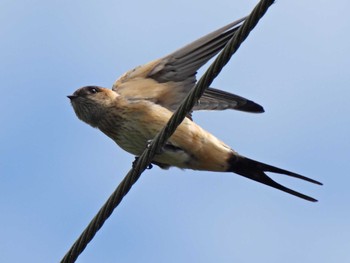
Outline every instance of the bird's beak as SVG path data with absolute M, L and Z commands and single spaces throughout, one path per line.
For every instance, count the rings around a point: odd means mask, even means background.
M 75 99 L 79 96 L 73 95 L 68 95 L 67 97 L 71 100 Z

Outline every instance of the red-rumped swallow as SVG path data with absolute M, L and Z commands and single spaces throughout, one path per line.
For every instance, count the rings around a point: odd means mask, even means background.
M 75 91 L 73 95 L 68 96 L 78 118 L 92 126 L 99 129 L 113 140 L 123 149 L 137 157 L 141 155 L 147 145 L 166 124 L 173 113 L 196 82 L 196 76 L 197 70 L 220 51 L 234 34 L 244 20 L 243 18 L 217 30 L 160 59 L 155 60 L 126 72 L 114 83 L 112 90 L 96 86 L 86 86 Z M 233 149 L 199 126 L 188 116 L 183 121 L 161 150 L 154 158 L 152 163 L 164 169 L 174 166 L 184 169 L 202 170 L 220 172 L 232 172 L 304 199 L 314 202 L 318 200 L 290 189 L 279 184 L 266 175 L 266 172 L 279 173 L 321 185 L 320 182 L 298 174 L 256 161 L 245 157 L 237 153 Z M 227 92 L 212 88 L 208 88 L 192 110 L 218 110 L 233 109 L 242 111 L 258 113 L 264 111 L 261 106 L 245 98 Z

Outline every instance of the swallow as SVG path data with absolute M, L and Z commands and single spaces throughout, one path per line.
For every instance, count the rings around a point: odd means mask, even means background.
M 223 27 L 189 44 L 166 56 L 130 70 L 117 79 L 111 89 L 95 86 L 86 86 L 79 89 L 68 97 L 78 118 L 93 127 L 97 128 L 109 137 L 123 149 L 137 157 L 141 155 L 147 145 L 166 124 L 174 112 L 191 89 L 196 83 L 196 73 L 205 63 L 222 50 L 241 25 L 245 18 L 242 18 Z M 171 167 L 218 172 L 232 172 L 247 178 L 309 201 L 316 202 L 316 199 L 286 187 L 276 182 L 269 177 L 266 172 L 282 174 L 320 185 L 321 183 L 308 177 L 253 160 L 238 153 L 213 135 L 202 128 L 193 121 L 191 113 L 182 122 L 160 151 L 151 162 L 163 169 Z M 243 97 L 224 91 L 209 87 L 194 107 L 192 111 L 203 110 L 222 110 L 231 109 L 254 113 L 264 112 L 263 107 L 256 103 Z

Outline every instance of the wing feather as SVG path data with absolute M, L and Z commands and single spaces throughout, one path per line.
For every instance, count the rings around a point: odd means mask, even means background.
M 132 99 L 145 99 L 161 105 L 172 111 L 176 109 L 190 90 L 196 84 L 196 76 L 197 70 L 218 53 L 227 43 L 238 29 L 245 18 L 242 18 L 223 27 L 193 42 L 158 60 L 152 61 L 127 72 L 115 82 L 112 89 L 125 97 Z M 211 88 L 209 88 L 204 94 L 200 101 L 194 108 L 194 110 L 216 110 L 233 109 L 250 112 L 263 112 L 263 108 L 252 101 L 231 93 Z

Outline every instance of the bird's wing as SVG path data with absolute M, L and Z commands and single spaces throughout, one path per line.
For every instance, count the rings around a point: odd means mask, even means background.
M 112 89 L 122 95 L 126 97 L 137 99 L 146 99 L 159 104 L 173 111 L 175 110 L 196 82 L 196 71 L 221 50 L 238 29 L 245 18 L 242 18 L 223 27 L 191 43 L 160 59 L 145 64 L 127 72 L 115 82 Z M 200 102 L 195 106 L 194 110 L 213 110 L 234 109 L 251 112 L 263 112 L 263 108 L 254 102 L 234 94 L 215 89 L 208 89 L 201 98 Z
M 218 110 L 233 109 L 241 111 L 256 113 L 260 113 L 264 112 L 263 107 L 256 103 L 243 97 L 227 92 L 220 90 L 212 88 L 207 88 L 205 92 L 198 102 L 194 107 L 193 110 Z

